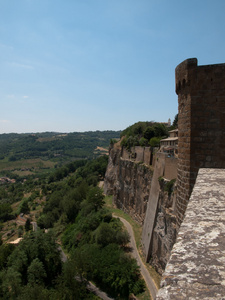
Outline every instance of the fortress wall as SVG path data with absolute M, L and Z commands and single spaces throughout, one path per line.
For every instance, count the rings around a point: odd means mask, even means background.
M 165 154 L 157 152 L 156 155 L 157 156 L 155 164 L 154 169 L 150 191 L 145 218 L 142 233 L 142 243 L 143 251 L 147 262 L 150 258 L 151 257 L 152 241 L 153 231 L 155 223 L 159 197 L 160 191 L 159 177 L 163 176 L 164 175 L 165 165 Z
M 167 261 L 169 257 L 169 253 L 168 249 L 172 250 L 171 249 L 174 243 L 175 237 L 173 230 L 175 226 L 174 222 L 173 207 L 173 203 L 170 203 L 172 199 L 166 199 L 159 182 L 159 178 L 163 177 L 168 180 L 176 178 L 176 173 L 177 159 L 172 157 L 168 158 L 166 153 L 157 152 L 154 156 L 155 160 L 154 170 L 148 202 L 142 233 L 142 245 L 144 254 L 147 262 L 152 257 L 152 264 L 156 267 L 158 271 L 164 269 Z M 167 210 L 170 208 L 171 210 L 168 214 Z M 164 254 L 168 251 L 167 255 Z M 165 237 L 162 239 L 161 237 Z
M 136 156 L 135 161 L 138 162 L 143 162 L 144 160 L 144 151 L 145 151 L 144 147 L 138 146 L 136 146 L 135 148 L 134 146 L 135 158 Z
M 130 159 L 130 152 L 123 147 L 122 150 L 121 158 L 122 157 L 124 159 Z
M 146 165 L 150 165 L 151 163 L 151 152 L 150 147 L 145 147 L 144 150 L 144 160 L 143 160 Z
M 151 161 L 151 149 L 150 147 L 146 147 L 136 146 L 132 148 L 131 147 L 131 151 L 129 151 L 123 147 L 122 153 L 121 157 L 124 159 L 128 159 L 132 160 L 136 162 L 142 162 L 146 164 L 146 165 L 150 165 Z
M 176 204 L 177 224 L 179 228 L 183 218 L 190 195 L 194 185 L 199 168 L 225 168 L 225 141 L 224 137 L 225 133 L 225 64 L 198 66 L 196 58 L 186 60 L 176 67 L 176 92 L 178 95 L 178 111 L 179 115 L 178 122 L 179 133 L 178 146 L 178 166 L 177 191 L 178 195 Z
M 151 184 L 152 180 L 153 172 L 150 168 L 142 164 L 137 164 L 136 162 L 129 160 L 124 160 L 120 158 L 119 163 L 116 169 L 116 174 L 114 182 L 113 193 L 113 202 L 116 206 L 118 208 L 122 210 L 129 215 L 140 224 L 142 225 L 144 221 Z
M 120 142 L 118 142 L 111 147 L 109 153 L 109 159 L 104 181 L 104 193 L 107 195 L 113 195 L 113 201 L 116 206 L 121 209 L 127 213 L 135 220 L 142 225 L 144 221 L 145 214 L 147 206 L 153 173 L 153 171 L 151 167 L 137 161 L 136 162 L 135 156 L 134 147 L 131 152 L 127 151 L 126 149 L 121 147 Z M 144 151 L 145 151 L 143 147 L 137 147 L 143 158 Z
M 173 157 L 166 157 L 165 160 L 165 168 L 164 177 L 169 180 L 171 180 L 177 178 L 177 158 Z
M 225 291 L 225 270 L 224 255 L 225 243 L 224 239 L 225 229 L 225 169 L 200 169 L 187 208 L 183 222 L 180 227 L 179 233 L 176 242 L 173 247 L 170 258 L 162 278 L 161 287 L 156 298 L 158 300 L 167 300 L 171 299 L 175 300 L 198 299 L 224 299 Z

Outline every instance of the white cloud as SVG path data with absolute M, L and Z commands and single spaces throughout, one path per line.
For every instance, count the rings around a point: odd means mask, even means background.
M 0 120 L 0 123 L 10 123 L 10 121 L 8 120 Z

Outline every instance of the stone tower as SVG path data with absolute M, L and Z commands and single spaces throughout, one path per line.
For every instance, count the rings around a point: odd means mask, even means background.
M 208 65 L 198 66 L 196 58 L 186 60 L 177 66 L 175 73 L 176 77 L 176 92 L 178 96 L 178 111 L 179 115 L 178 122 L 179 133 L 178 150 L 178 161 L 177 198 L 175 210 L 177 218 L 177 228 L 179 228 L 184 216 L 188 201 L 194 185 L 199 168 L 225 168 L 225 64 Z

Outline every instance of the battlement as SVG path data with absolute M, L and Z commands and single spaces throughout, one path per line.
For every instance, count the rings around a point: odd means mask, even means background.
M 189 72 L 193 69 L 197 68 L 197 59 L 195 58 L 191 58 L 184 61 L 176 67 L 175 71 L 175 75 L 176 81 L 175 79 L 176 87 L 176 93 L 178 94 L 182 92 L 180 91 L 184 91 L 187 86 L 190 86 L 189 76 Z
M 192 58 L 184 61 L 176 67 L 175 72 L 176 94 L 189 93 L 193 93 L 198 90 L 217 90 L 219 86 L 220 89 L 224 83 L 223 79 L 224 79 L 225 64 L 218 64 L 206 65 L 198 66 L 198 62 L 196 58 Z
M 177 66 L 175 71 L 176 75 L 176 92 L 178 95 L 178 111 L 179 115 L 178 126 L 179 130 L 178 149 L 178 196 L 176 206 L 176 211 L 178 223 L 178 227 L 181 224 L 186 208 L 199 168 L 225 168 L 225 142 L 224 138 L 225 132 L 225 64 L 220 64 L 200 66 L 197 65 L 197 58 L 186 60 Z

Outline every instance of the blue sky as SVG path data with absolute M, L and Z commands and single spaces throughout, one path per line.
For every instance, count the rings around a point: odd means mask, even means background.
M 64 132 L 106 130 L 122 130 L 138 121 L 167 121 L 169 117 L 173 120 L 177 110 L 177 96 L 175 92 L 175 67 L 187 58 L 196 57 L 199 65 L 225 63 L 225 0 L 219 0 L 67 0 L 0 0 L 0 133 L 19 132 L 34 132 L 53 131 Z

